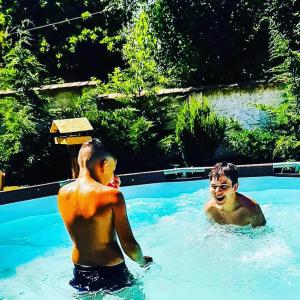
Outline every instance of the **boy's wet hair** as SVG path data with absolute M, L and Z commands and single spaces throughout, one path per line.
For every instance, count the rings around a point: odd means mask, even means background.
M 219 178 L 223 175 L 224 175 L 229 178 L 232 182 L 232 185 L 236 185 L 234 184 L 238 183 L 238 170 L 236 166 L 234 164 L 225 162 L 223 162 L 215 164 L 209 174 L 209 177 L 210 181 L 214 178 L 220 179 Z
M 82 144 L 79 154 L 78 160 L 79 164 L 82 168 L 82 166 L 86 165 L 89 169 L 93 167 L 94 163 L 97 161 L 103 161 L 109 157 L 115 158 L 104 145 L 101 140 L 97 138 L 92 138 L 94 139 L 89 140 Z

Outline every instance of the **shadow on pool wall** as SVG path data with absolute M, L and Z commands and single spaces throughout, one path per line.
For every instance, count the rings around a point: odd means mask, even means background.
M 124 174 L 120 175 L 123 187 L 127 186 L 165 182 L 184 182 L 194 180 L 208 179 L 208 175 L 212 167 L 189 167 L 187 168 L 178 168 L 166 170 L 153 171 L 138 173 Z M 32 186 L 10 191 L 0 192 L 0 205 L 6 204 L 38 198 L 56 195 L 60 187 L 72 181 L 70 178 L 68 180 Z M 299 177 L 300 174 L 295 172 L 283 173 L 285 169 L 290 170 L 293 166 L 297 171 L 300 166 L 300 162 L 287 162 L 285 163 L 273 163 L 245 165 L 238 165 L 239 177 L 275 176 L 286 176 Z

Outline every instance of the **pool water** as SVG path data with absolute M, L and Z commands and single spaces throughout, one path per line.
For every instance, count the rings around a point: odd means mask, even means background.
M 154 300 L 182 299 L 265 300 L 300 299 L 300 236 L 299 232 L 300 218 L 300 178 L 258 177 L 260 178 L 241 178 L 239 191 L 257 200 L 260 204 L 267 220 L 267 226 L 256 229 L 246 227 L 213 225 L 208 222 L 203 212 L 203 206 L 209 195 L 207 180 L 186 182 L 154 184 L 121 188 L 126 199 L 129 218 L 135 235 L 142 248 L 145 255 L 153 256 L 155 263 L 147 271 L 140 268 L 133 262 L 126 258 L 127 265 L 139 282 L 137 286 L 109 295 L 97 294 L 96 299 L 147 299 Z M 71 243 L 57 212 L 56 197 L 49 197 L 0 206 L 0 299 L 74 299 L 74 290 L 67 284 L 72 275 Z M 87 299 L 95 299 L 93 294 Z

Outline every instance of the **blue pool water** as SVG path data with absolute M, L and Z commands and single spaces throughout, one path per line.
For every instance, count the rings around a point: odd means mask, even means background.
M 126 198 L 129 218 L 136 237 L 142 247 L 144 254 L 153 256 L 155 263 L 148 271 L 142 269 L 128 259 L 126 261 L 131 271 L 139 280 L 139 285 L 116 294 L 102 296 L 106 299 L 144 299 L 156 300 L 180 299 L 265 300 L 300 299 L 300 236 L 299 232 L 300 218 L 300 178 L 259 177 L 261 178 L 240 178 L 240 191 L 252 197 L 260 203 L 267 220 L 267 227 L 256 229 L 214 225 L 209 224 L 203 212 L 203 206 L 208 196 L 208 180 L 173 183 L 163 183 L 121 188 Z M 0 206 L 0 299 L 74 299 L 74 291 L 67 285 L 72 273 L 72 266 L 70 258 L 71 243 L 57 212 L 55 196 Z

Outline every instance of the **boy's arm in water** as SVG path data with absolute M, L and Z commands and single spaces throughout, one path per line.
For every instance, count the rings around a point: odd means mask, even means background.
M 262 211 L 259 205 L 255 205 L 253 208 L 249 217 L 250 221 L 250 223 L 253 228 L 266 225 L 266 220 Z
M 128 220 L 126 206 L 124 198 L 121 192 L 117 196 L 116 202 L 113 206 L 113 214 L 116 231 L 122 247 L 127 256 L 137 263 L 142 267 L 144 267 L 153 261 L 151 257 L 143 256 L 141 248 L 137 242 L 134 237 Z

